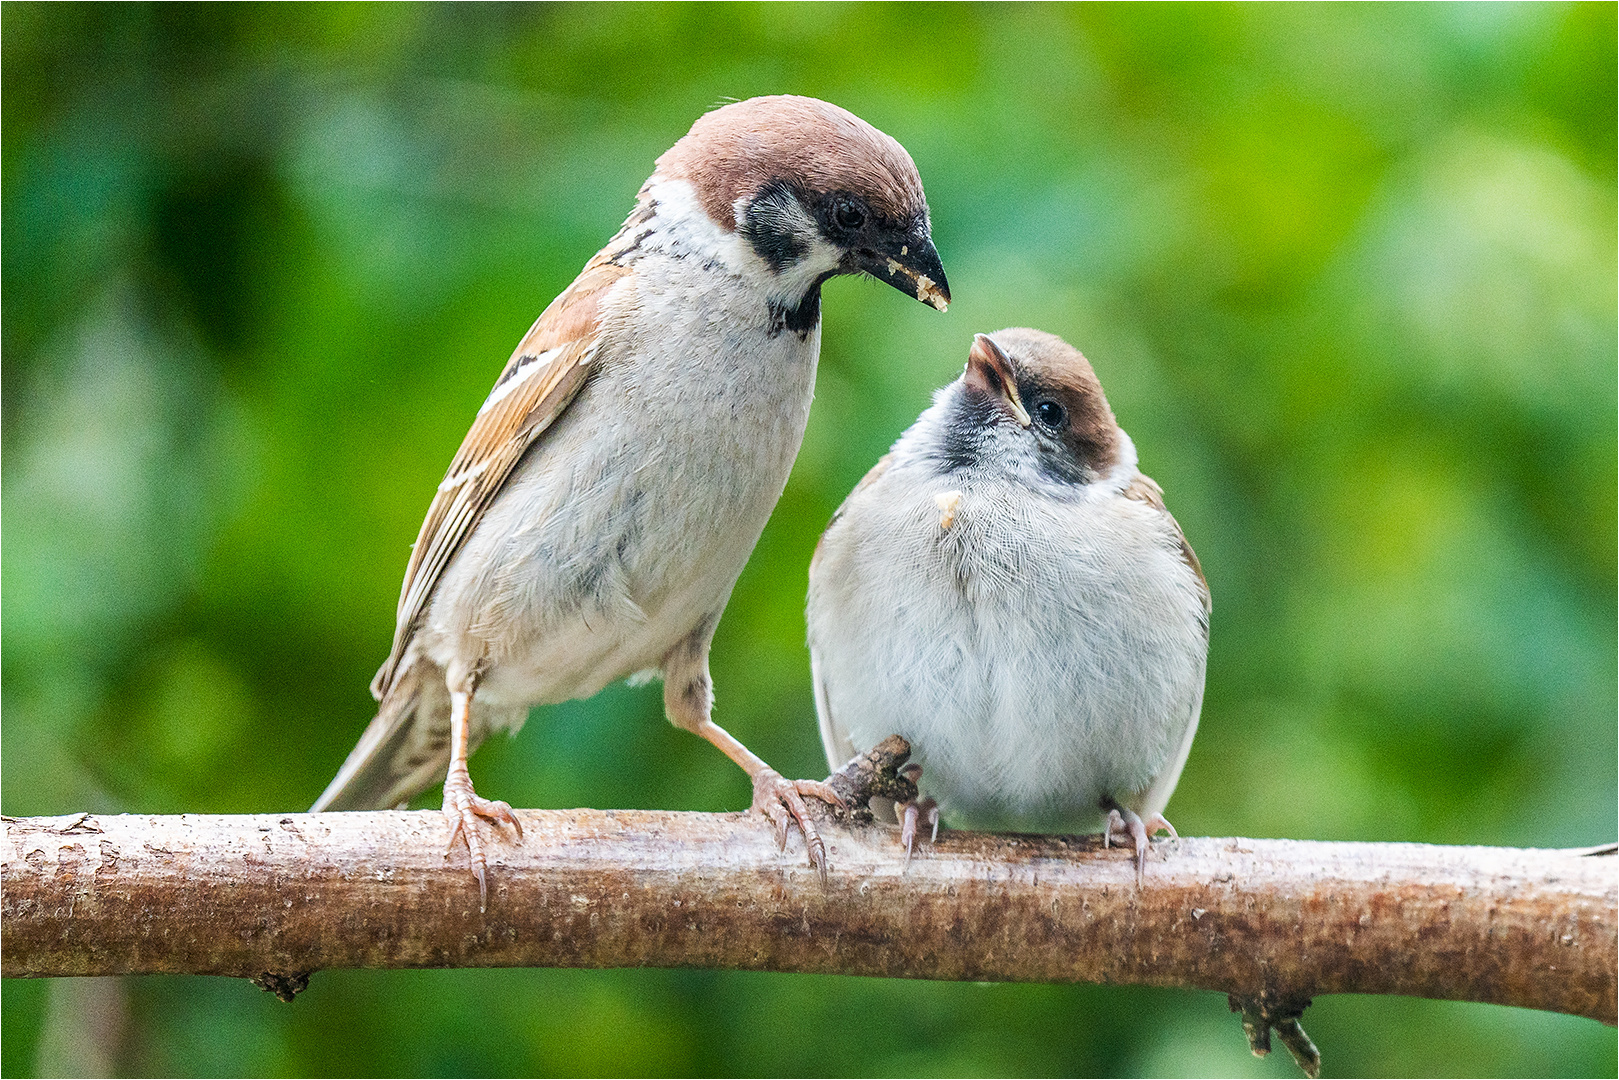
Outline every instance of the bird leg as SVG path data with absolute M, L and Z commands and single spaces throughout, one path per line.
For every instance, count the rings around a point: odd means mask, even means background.
M 786 779 L 717 724 L 705 719 L 695 729 L 695 733 L 711 742 L 747 772 L 753 783 L 754 792 L 751 809 L 764 814 L 775 827 L 779 845 L 784 851 L 790 828 L 796 823 L 805 838 L 810 863 L 825 881 L 827 869 L 825 845 L 814 824 L 804 800 L 806 795 L 846 810 L 846 804 L 833 788 L 823 781 Z
M 901 840 L 906 850 L 906 866 L 910 862 L 919 818 L 925 816 L 931 828 L 930 842 L 936 842 L 940 815 L 937 803 L 931 796 L 898 803 L 895 809 L 900 813 L 901 825 Z M 923 769 L 918 763 L 909 763 L 900 770 L 900 775 L 915 784 L 919 784 Z
M 665 710 L 671 722 L 700 736 L 716 746 L 748 774 L 753 784 L 752 810 L 763 813 L 774 826 L 780 846 L 785 850 L 789 830 L 795 823 L 804 836 L 810 864 L 817 869 L 824 883 L 827 871 L 825 845 L 815 827 L 803 797 L 813 797 L 846 810 L 845 802 L 827 782 L 809 780 L 788 780 L 710 719 L 713 693 L 706 658 L 717 616 L 700 623 L 689 635 L 663 658 Z
M 1145 861 L 1149 837 L 1160 831 L 1167 831 L 1172 838 L 1178 838 L 1178 834 L 1171 823 L 1160 813 L 1151 814 L 1145 821 L 1133 811 L 1111 802 L 1108 806 L 1108 819 L 1102 834 L 1104 848 L 1108 848 L 1115 833 L 1122 840 L 1130 840 L 1133 844 L 1136 856 L 1138 888 L 1143 884 Z
M 510 824 L 521 838 L 522 828 L 508 803 L 480 798 L 474 791 L 467 765 L 469 738 L 469 715 L 474 686 L 450 690 L 451 717 L 450 761 L 443 788 L 443 811 L 450 825 L 450 834 L 445 853 L 446 859 L 454 850 L 459 840 L 466 844 L 473 874 L 479 886 L 481 913 L 487 909 L 487 861 L 477 823 L 478 818 Z

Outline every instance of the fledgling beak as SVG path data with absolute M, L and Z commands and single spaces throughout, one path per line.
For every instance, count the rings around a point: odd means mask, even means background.
M 942 312 L 946 311 L 950 300 L 950 294 L 940 258 L 929 236 L 924 232 L 917 232 L 902 242 L 884 246 L 881 250 L 865 249 L 853 252 L 853 260 L 859 270 L 904 292 L 911 293 L 919 300 Z
M 1029 428 L 1031 420 L 1020 399 L 1009 360 L 991 338 L 983 334 L 976 334 L 962 379 L 965 384 L 974 387 L 1000 400 L 1010 414 L 1022 428 Z

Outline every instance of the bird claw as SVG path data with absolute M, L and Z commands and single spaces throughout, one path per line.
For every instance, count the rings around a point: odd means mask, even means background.
M 817 798 L 841 809 L 846 809 L 846 803 L 826 782 L 810 780 L 788 780 L 772 769 L 763 769 L 753 777 L 754 789 L 752 809 L 765 814 L 775 829 L 780 849 L 785 851 L 789 831 L 795 824 L 805 838 L 809 862 L 818 872 L 824 885 L 827 877 L 827 865 L 825 845 L 814 825 L 803 797 Z
M 1112 838 L 1116 835 L 1122 840 L 1127 840 L 1133 845 L 1136 859 L 1136 873 L 1138 889 L 1143 883 L 1146 854 L 1150 837 L 1161 831 L 1167 831 L 1173 839 L 1179 836 L 1173 825 L 1160 813 L 1154 813 L 1144 820 L 1131 810 L 1115 806 L 1109 809 L 1107 822 L 1102 835 L 1104 849 L 1110 847 Z
M 1178 833 L 1174 826 L 1160 813 L 1155 813 L 1144 820 L 1144 826 L 1149 838 L 1161 831 L 1167 832 L 1172 839 L 1178 839 Z
M 906 866 L 911 861 L 918 822 L 924 814 L 931 830 L 930 842 L 936 842 L 939 824 L 939 810 L 935 801 L 929 797 L 917 801 L 900 804 L 898 808 L 901 812 L 901 833 L 900 840 L 906 851 Z
M 900 839 L 906 850 L 905 865 L 909 865 L 912 855 L 918 821 L 925 814 L 931 829 L 930 843 L 936 842 L 939 825 L 940 814 L 937 802 L 929 796 L 913 801 L 902 802 L 896 806 L 901 818 L 901 834 Z M 914 785 L 919 783 L 923 768 L 917 763 L 909 763 L 899 773 Z
M 503 801 L 484 799 L 474 792 L 469 776 L 463 770 L 458 776 L 452 775 L 445 783 L 443 812 L 450 826 L 450 834 L 444 854 L 447 859 L 454 851 L 459 841 L 467 847 L 472 872 L 479 886 L 480 914 L 487 909 L 487 858 L 477 824 L 478 818 L 511 825 L 518 837 L 522 838 L 522 827 L 509 804 Z

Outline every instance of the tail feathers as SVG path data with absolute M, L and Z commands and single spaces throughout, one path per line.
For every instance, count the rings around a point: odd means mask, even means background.
M 313 806 L 311 812 L 393 808 L 443 780 L 449 761 L 449 698 L 440 686 L 426 686 L 421 679 L 405 679 L 392 690 L 333 780 Z

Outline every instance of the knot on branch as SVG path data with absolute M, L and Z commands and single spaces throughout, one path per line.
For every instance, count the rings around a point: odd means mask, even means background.
M 858 824 L 870 824 L 875 820 L 868 804 L 874 796 L 901 802 L 912 802 L 918 799 L 918 790 L 913 780 L 899 773 L 911 754 L 910 744 L 899 735 L 891 735 L 867 752 L 852 759 L 826 781 L 848 805 L 846 810 L 832 811 L 839 819 Z
M 283 1002 L 292 1002 L 297 994 L 308 988 L 311 973 L 307 972 L 279 973 L 266 971 L 250 979 L 254 985 L 265 991 L 273 994 Z

